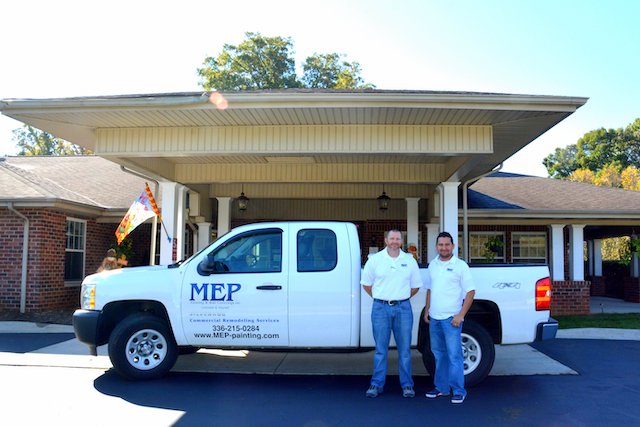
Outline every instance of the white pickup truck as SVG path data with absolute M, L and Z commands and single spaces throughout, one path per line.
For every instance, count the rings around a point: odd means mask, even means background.
M 374 348 L 370 317 L 372 301 L 360 286 L 361 254 L 358 233 L 354 224 L 339 222 L 283 222 L 251 224 L 235 228 L 189 259 L 169 266 L 125 268 L 87 276 L 82 284 L 81 307 L 72 317 L 77 339 L 89 345 L 91 353 L 95 355 L 97 346 L 109 343 L 109 356 L 116 371 L 127 379 L 149 379 L 161 376 L 171 369 L 179 355 L 202 348 L 286 349 L 357 351 Z M 548 267 L 541 265 L 472 266 L 471 270 L 477 287 L 476 298 L 463 326 L 463 345 L 467 385 L 476 384 L 487 376 L 493 365 L 495 354 L 494 344 L 518 344 L 556 337 L 557 322 L 549 316 L 550 284 Z M 427 372 L 433 372 L 433 357 L 429 348 L 428 328 L 422 319 L 426 292 L 422 290 L 411 300 L 415 317 L 411 344 L 421 352 Z

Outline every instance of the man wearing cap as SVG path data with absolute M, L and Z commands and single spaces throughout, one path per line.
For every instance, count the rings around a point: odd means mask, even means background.
M 375 345 L 374 366 L 370 386 L 366 392 L 367 397 L 376 398 L 383 390 L 386 378 L 388 349 L 392 330 L 396 342 L 398 354 L 398 368 L 403 397 L 414 397 L 410 350 L 413 316 L 410 299 L 422 286 L 417 262 L 411 255 L 401 250 L 402 244 L 402 233 L 394 229 L 387 232 L 385 236 L 385 249 L 369 257 L 362 274 L 361 283 L 364 289 L 373 299 L 371 318 Z

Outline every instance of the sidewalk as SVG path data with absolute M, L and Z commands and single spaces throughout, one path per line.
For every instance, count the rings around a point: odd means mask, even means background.
M 626 301 L 620 299 L 605 297 L 590 297 L 590 311 L 592 314 L 615 313 L 640 313 L 640 304 Z

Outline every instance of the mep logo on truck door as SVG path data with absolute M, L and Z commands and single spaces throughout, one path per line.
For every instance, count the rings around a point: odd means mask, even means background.
M 191 283 L 191 292 L 189 301 L 199 301 L 203 302 L 208 301 L 234 301 L 234 294 L 240 291 L 242 287 L 242 284 L 232 283 L 204 283 L 200 284 L 196 283 Z

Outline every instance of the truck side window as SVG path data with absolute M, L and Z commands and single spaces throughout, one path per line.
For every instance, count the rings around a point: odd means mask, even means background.
M 334 269 L 337 263 L 337 240 L 334 232 L 326 229 L 303 229 L 298 232 L 297 239 L 297 272 L 308 272 L 329 271 Z
M 271 230 L 268 232 L 260 231 L 253 233 L 248 233 L 238 236 L 223 246 L 217 249 L 213 255 L 213 261 L 218 271 L 228 273 L 251 273 L 280 272 L 282 267 L 282 233 L 279 231 Z

